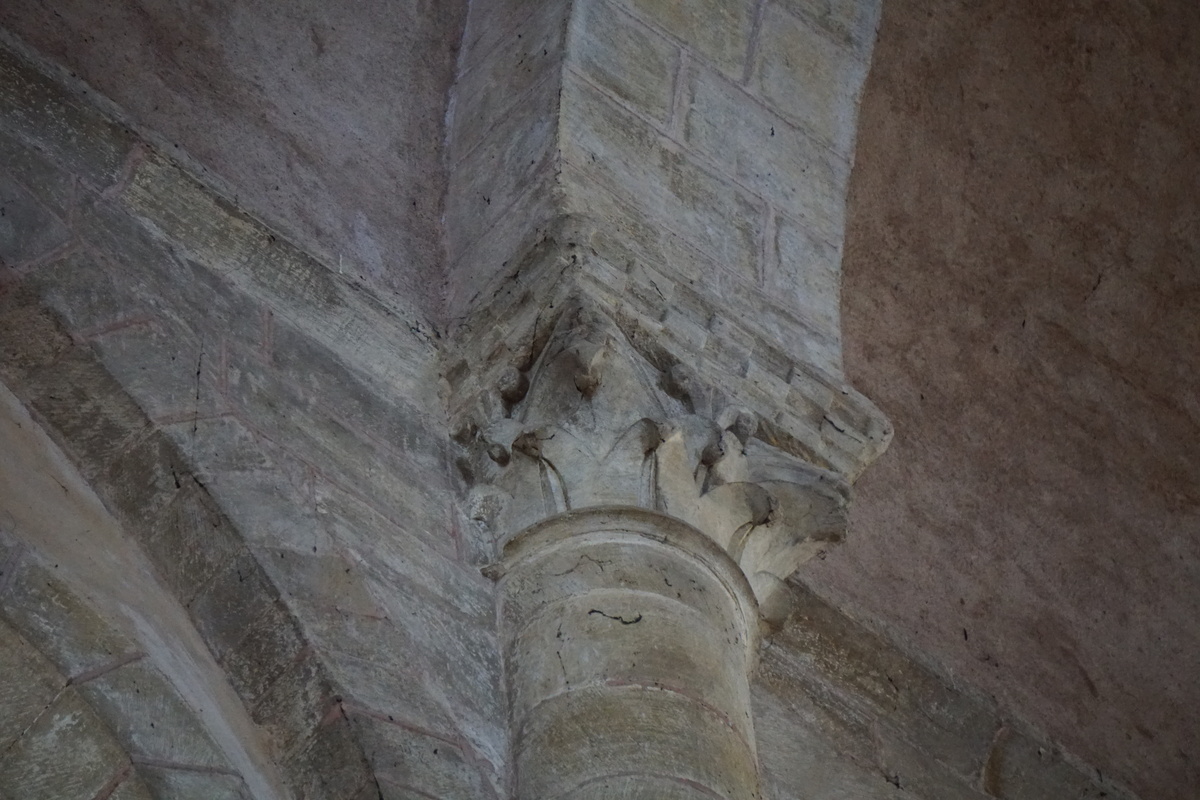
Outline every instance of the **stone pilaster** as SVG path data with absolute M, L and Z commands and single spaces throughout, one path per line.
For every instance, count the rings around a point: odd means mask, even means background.
M 758 414 L 700 383 L 682 362 L 665 367 L 643 356 L 611 317 L 592 302 L 568 300 L 529 363 L 500 370 L 493 390 L 484 393 L 456 436 L 462 449 L 459 467 L 471 485 L 468 500 L 471 517 L 498 545 L 502 557 L 487 571 L 500 581 L 500 625 L 507 675 L 515 797 L 758 797 L 758 781 L 748 689 L 763 616 L 769 624 L 786 616 L 784 581 L 802 562 L 842 539 L 848 487 L 839 476 L 760 439 Z
M 446 307 L 456 347 L 445 376 L 465 494 L 463 510 L 478 555 L 493 554 L 508 688 L 513 794 L 518 798 L 756 798 L 759 784 L 748 689 L 759 635 L 787 617 L 785 581 L 800 565 L 843 538 L 849 485 L 886 445 L 891 431 L 883 415 L 842 379 L 838 292 L 843 213 L 858 93 L 869 56 L 877 2 L 850 0 L 814 5 L 752 0 L 547 0 L 498 0 L 471 6 L 449 124 Z

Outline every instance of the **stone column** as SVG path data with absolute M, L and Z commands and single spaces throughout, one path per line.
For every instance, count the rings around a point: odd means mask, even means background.
M 609 506 L 566 512 L 523 531 L 505 549 L 500 611 L 508 675 L 516 798 L 757 798 L 758 779 L 749 701 L 749 677 L 758 637 L 757 607 L 749 586 L 736 564 L 703 533 L 669 516 L 637 508 Z
M 878 0 L 799 3 L 774 0 L 492 0 L 471 5 L 448 123 L 447 272 L 445 295 L 454 345 L 445 378 L 464 488 L 463 541 L 481 560 L 495 558 L 509 695 L 513 793 L 519 798 L 755 798 L 759 789 L 748 689 L 760 619 L 769 630 L 788 614 L 786 580 L 799 565 L 843 537 L 849 483 L 884 449 L 891 431 L 882 415 L 842 378 L 838 298 L 842 226 L 858 93 L 869 57 Z
M 464 450 L 459 466 L 473 485 L 469 499 L 473 520 L 497 537 L 502 556 L 487 572 L 499 581 L 499 615 L 506 667 L 515 798 L 759 798 L 749 687 L 762 618 L 777 622 L 786 614 L 784 580 L 801 562 L 842 537 L 847 486 L 839 477 L 759 439 L 758 415 L 699 385 L 679 363 L 665 369 L 647 360 L 610 316 L 583 300 L 567 304 L 530 364 L 500 373 L 494 393 L 485 393 L 478 412 L 497 411 L 486 424 L 468 423 L 456 435 Z

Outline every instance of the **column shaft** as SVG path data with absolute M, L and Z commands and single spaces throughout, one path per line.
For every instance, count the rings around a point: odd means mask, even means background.
M 705 535 L 676 519 L 643 509 L 607 507 L 562 514 L 523 531 L 506 547 L 501 584 L 501 625 L 507 666 L 517 799 L 596 798 L 758 798 L 758 780 L 749 694 L 749 676 L 756 647 L 757 611 L 751 590 L 737 565 Z

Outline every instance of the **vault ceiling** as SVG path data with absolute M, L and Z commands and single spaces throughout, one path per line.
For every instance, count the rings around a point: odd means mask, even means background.
M 1187 665 L 1200 664 L 1200 469 L 1196 378 L 1200 333 L 1196 203 L 1200 14 L 1192 4 L 1013 3 L 997 6 L 888 0 L 863 107 L 849 213 L 843 295 L 847 371 L 853 383 L 890 413 L 897 431 L 892 450 L 861 480 L 849 543 L 802 576 L 813 588 L 1051 733 L 1073 751 L 1152 797 L 1172 797 L 1200 780 L 1195 714 L 1200 698 Z M 0 7 L 0 24 L 116 102 L 161 147 L 183 151 L 243 205 L 334 262 L 419 303 L 436 298 L 443 193 L 442 124 L 465 4 L 419 0 L 361 5 L 209 2 L 182 12 L 167 2 L 9 2 Z M 379 611 L 373 606 L 354 610 L 365 626 Z M 362 657 L 346 652 L 344 683 Z

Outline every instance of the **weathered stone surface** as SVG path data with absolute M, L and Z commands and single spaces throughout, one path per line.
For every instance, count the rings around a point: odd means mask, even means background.
M 342 409 L 328 409 L 315 405 L 314 398 L 250 355 L 234 350 L 229 353 L 229 400 L 251 427 L 276 443 L 284 443 L 285 448 L 311 465 L 319 465 L 323 474 L 343 488 L 369 496 L 371 503 L 393 519 L 435 519 L 444 515 L 436 487 L 445 480 L 445 443 L 435 438 L 422 418 L 407 418 L 403 435 L 394 440 L 372 438 L 359 433 L 338 412 Z
M 1066 763 L 1061 754 L 1004 721 L 993 703 L 956 687 L 885 640 L 835 610 L 801 586 L 793 584 L 795 615 L 763 650 L 756 688 L 759 698 L 755 709 L 768 720 L 759 735 L 766 771 L 792 769 L 781 753 L 794 746 L 789 737 L 812 737 L 819 747 L 833 747 L 845 764 L 834 768 L 862 785 L 863 796 L 897 797 L 903 792 L 922 797 L 972 798 L 1131 797 L 1127 792 L 1098 775 Z M 840 797 L 847 785 L 835 780 L 816 782 L 813 797 Z M 810 774 L 819 779 L 823 773 L 820 767 Z
M 154 796 L 139 774 L 133 773 L 121 781 L 107 800 L 155 800 Z
M 0 752 L 6 752 L 52 703 L 64 687 L 65 681 L 43 657 L 14 630 L 6 624 L 0 623 L 0 632 L 3 636 L 3 645 L 0 649 L 0 693 L 0 706 L 6 711 L 0 718 Z
M 55 80 L 38 72 L 8 47 L 0 47 L 0 116 L 2 127 L 12 135 L 47 151 L 71 173 L 80 177 L 95 188 L 105 188 L 116 182 L 135 141 L 134 136 L 117 123 L 106 119 Z
M 804 800 L 899 800 L 906 795 L 885 777 L 871 760 L 859 761 L 854 748 L 846 748 L 823 724 L 823 717 L 802 702 L 782 702 L 756 681 L 753 707 L 765 797 L 784 799 L 797 796 L 796 786 L 802 787 Z
M 754 3 L 748 0 L 652 0 L 618 0 L 633 12 L 691 47 L 701 56 L 730 75 L 740 77 L 754 27 Z
M 811 227 L 809 234 L 834 243 L 841 240 L 843 227 L 843 209 L 849 166 L 845 160 L 832 153 L 807 129 L 788 122 L 776 111 L 756 103 L 746 90 L 717 74 L 697 69 L 690 77 L 688 110 L 684 126 L 685 142 L 742 184 L 753 188 L 778 209 L 805 219 Z
M 81 662 L 81 669 L 71 671 L 71 684 L 81 689 L 134 663 L 153 664 L 164 675 L 171 675 L 172 687 L 195 714 L 193 720 L 206 731 L 258 797 L 282 799 L 280 779 L 262 752 L 262 746 L 224 671 L 215 662 L 178 599 L 161 582 L 153 564 L 131 534 L 124 532 L 69 461 L 6 388 L 1 394 L 0 434 L 6 469 L 0 471 L 0 503 L 7 526 L 11 524 L 22 542 L 20 561 L 34 581 L 47 572 L 53 575 L 52 611 L 33 602 L 33 611 L 49 611 L 44 629 L 33 631 L 34 639 L 45 640 L 46 651 L 65 672 Z M 140 731 L 148 721 L 137 717 L 137 702 L 117 702 L 92 705 L 109 731 Z M 137 645 L 107 654 L 123 636 L 135 640 Z M 32 630 L 43 623 L 15 612 L 12 618 L 18 625 L 28 621 Z M 128 769 L 116 770 L 105 786 L 116 787 Z M 174 712 L 183 712 L 183 704 L 171 703 Z
M 471 763 L 455 743 L 430 733 L 370 716 L 355 714 L 352 720 L 378 783 L 389 784 L 393 791 L 403 790 L 447 800 L 475 800 L 500 796 L 494 774 L 482 775 L 477 765 Z
M 859 91 L 866 74 L 866 63 L 811 24 L 769 3 L 766 7 L 756 57 L 751 69 L 750 87 L 777 111 L 802 127 L 842 158 L 849 158 L 853 148 Z
M 527 96 L 492 128 L 460 161 L 450 180 L 449 193 L 457 199 L 454 207 L 448 209 L 446 224 L 447 235 L 454 244 L 449 256 L 453 259 L 494 225 L 537 185 L 540 177 L 552 171 L 557 158 L 557 112 L 560 100 L 561 79 L 556 72 L 535 85 Z
M 0 754 L 0 791 L 14 798 L 31 797 L 62 798 L 66 800 L 91 800 L 118 773 L 128 765 L 127 757 L 95 714 L 73 689 L 66 688 L 45 705 L 17 739 Z
M 21 564 L 13 564 L 14 574 L 4 582 L 6 590 L 0 597 L 0 615 L 28 642 L 53 663 L 64 676 L 75 676 L 122 658 L 136 655 L 138 651 L 132 639 L 116 630 L 62 581 L 55 574 L 53 567 L 26 557 Z
M 567 209 L 582 212 L 588 207 L 583 194 L 600 188 L 617 194 L 621 201 L 634 204 L 639 213 L 687 238 L 717 261 L 754 282 L 757 276 L 763 213 L 757 200 L 694 163 L 652 128 L 619 107 L 591 86 L 568 74 L 564 79 L 563 160 L 580 169 L 588 184 L 567 188 L 579 199 Z
M 567 46 L 571 54 L 570 68 L 579 71 L 586 79 L 595 83 L 661 124 L 667 124 L 673 115 L 676 77 L 679 66 L 680 51 L 674 44 L 639 23 L 637 19 L 620 12 L 602 0 L 577 0 L 574 5 L 572 20 L 572 37 Z
M 486 15 L 504 16 L 491 22 L 488 37 L 497 37 L 489 50 L 483 42 L 467 49 L 463 56 L 463 65 L 455 84 L 448 135 L 448 163 L 457 164 L 492 135 L 505 117 L 532 120 L 538 109 L 531 101 L 541 89 L 540 84 L 547 82 L 557 84 L 568 20 L 574 0 L 553 0 L 549 2 L 530 3 L 523 16 L 513 12 L 504 13 L 504 2 L 495 2 L 471 16 L 479 25 Z
M 841 501 L 789 503 L 781 484 L 805 485 L 822 470 L 852 480 L 887 442 L 886 422 L 842 381 L 837 306 L 841 187 L 847 151 L 830 156 L 800 129 L 846 131 L 843 112 L 858 90 L 841 55 L 865 63 L 874 4 L 759 2 L 708 8 L 732 23 L 716 33 L 688 15 L 706 3 L 586 2 L 541 5 L 512 0 L 473 13 L 461 87 L 464 167 L 463 193 L 492 199 L 450 206 L 459 274 L 428 284 L 474 315 L 462 322 L 467 353 L 452 353 L 438 382 L 439 329 L 354 285 L 371 267 L 341 274 L 227 205 L 158 152 L 136 153 L 132 189 L 67 191 L 55 172 L 15 147 L 20 188 L 72 226 L 84 249 L 30 275 L 0 303 L 17 312 L 0 326 L 14 341 L 32 330 L 51 333 L 48 343 L 21 342 L 1 368 L 38 393 L 74 458 L 117 462 L 90 472 L 103 496 L 153 553 L 174 593 L 191 600 L 210 645 L 293 771 L 299 793 L 328 791 L 340 798 L 477 794 L 502 785 L 507 753 L 491 592 L 467 562 L 484 562 L 507 532 L 486 526 L 497 497 L 477 491 L 464 509 L 452 508 L 455 480 L 479 485 L 504 459 L 529 473 L 507 487 L 529 515 L 658 492 L 654 507 L 699 524 L 768 587 L 838 537 Z M 980 746 L 977 712 L 949 688 L 835 620 L 822 619 L 819 636 L 776 642 L 790 653 L 767 655 L 770 689 L 794 683 L 812 695 L 803 725 L 776 715 L 774 733 L 804 729 L 814 748 L 802 768 L 825 783 L 768 768 L 768 789 L 887 798 L 903 790 L 938 796 L 1102 791 L 1064 760 L 1032 758 L 1026 739 L 995 737 Z M 582 624 L 518 636 L 527 668 L 542 678 L 529 695 L 556 703 L 580 685 L 648 692 L 658 701 L 678 688 L 652 685 L 656 673 L 676 673 L 728 721 L 746 698 L 702 677 L 720 669 L 721 637 L 700 635 L 688 615 L 712 609 L 692 602 L 679 627 L 634 618 L 676 603 L 657 586 L 652 598 L 592 594 L 616 620 L 562 600 L 559 612 L 584 613 Z M 543 402 L 538 423 L 574 413 L 577 394 L 639 434 L 614 449 L 579 443 L 586 424 L 539 424 L 555 438 L 483 437 L 482 459 L 453 473 L 441 405 L 481 411 L 480 421 L 528 422 L 520 407 L 539 371 L 551 309 L 580 296 L 602 308 L 672 413 L 639 415 L 602 394 L 608 353 L 567 377 L 566 403 Z M 629 647 L 558 663 L 557 633 L 579 640 L 601 639 L 607 622 L 700 658 L 655 651 L 634 664 Z M 686 783 L 600 775 L 579 795 L 694 796 Z M 179 796 L 215 794 L 235 780 L 230 774 L 143 765 L 173 774 Z M 531 126 L 549 125 L 542 167 L 522 177 Z M 82 684 L 121 698 L 128 665 Z M 585 151 L 564 137 L 566 119 L 593 138 Z M 776 768 L 802 747 L 777 741 L 769 752 Z M 817 167 L 834 173 L 829 188 L 804 178 Z M 53 219 L 38 217 L 33 233 L 60 236 Z M 374 236 L 369 219 L 354 231 L 367 251 Z M 575 37 L 554 52 L 568 13 Z M 800 480 L 778 462 L 816 466 Z M 76 379 L 97 391 L 58 395 Z M 626 723 L 644 710 L 633 700 L 620 712 Z M 367 727 L 378 744 L 362 767 Z M 556 93 L 557 69 L 568 73 L 567 94 Z M 346 712 L 364 724 L 342 737 Z M 631 161 L 610 170 L 591 155 Z M 775 481 L 745 465 L 771 463 Z M 431 760 L 426 739 L 448 744 Z M 522 105 L 540 86 L 545 102 Z M 620 719 L 607 727 L 632 741 Z M 27 183 L 45 173 L 46 191 Z
M 66 226 L 21 186 L 6 176 L 0 173 L 0 267 L 22 270 L 32 267 L 68 243 L 70 239 L 70 233 Z
M 58 164 L 30 144 L 22 141 L 0 126 L 0 163 L 6 179 L 14 181 L 62 221 L 68 219 L 77 199 L 77 191 L 75 179 L 62 164 Z
M 151 793 L 156 798 L 177 798 L 181 800 L 246 800 L 250 797 L 243 782 L 236 776 L 184 769 L 175 769 L 149 764 L 137 764 L 137 770 Z
M 140 759 L 189 765 L 195 767 L 228 768 L 228 763 L 196 718 L 195 713 L 178 694 L 164 675 L 153 666 L 142 661 L 135 661 L 81 683 L 76 690 L 112 728 L 113 734 L 126 750 Z
M 335 800 L 339 798 L 354 797 L 367 785 L 373 783 L 370 766 L 355 738 L 352 723 L 340 714 L 325 719 L 305 741 L 296 746 L 283 760 L 295 791 L 299 796 L 316 800 Z
M 240 550 L 227 521 L 209 495 L 189 476 L 184 477 L 190 482 L 172 494 L 168 503 L 154 516 L 146 520 L 146 528 L 133 532 L 141 539 L 148 554 L 156 563 L 167 584 L 185 604 L 190 604 L 216 576 L 223 574 Z M 145 454 L 143 450 L 134 450 L 135 456 Z
M 192 167 L 234 199 L 335 263 L 340 260 L 381 288 L 436 302 L 436 283 L 428 280 L 440 254 L 438 225 L 445 179 L 441 171 L 445 93 L 452 79 L 466 5 L 465 1 L 396 4 L 376 0 L 350 8 L 315 4 L 281 7 L 270 2 L 180 9 L 169 3 L 116 2 L 100 13 L 88 2 L 59 4 L 52 14 L 36 3 L 9 3 L 0 12 L 0 23 L 116 103 L 162 151 L 195 160 Z M 397 224 L 396 209 L 403 209 L 403 224 Z

